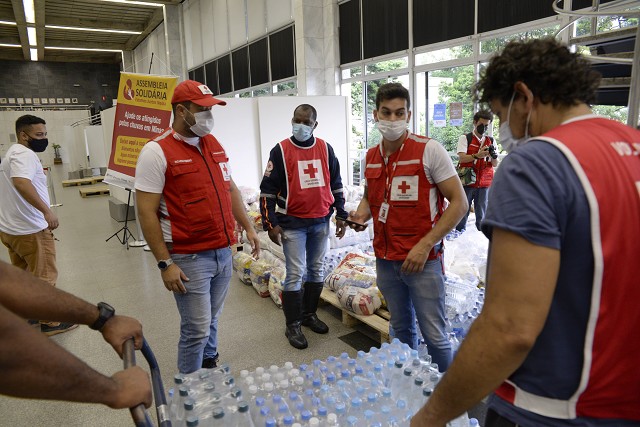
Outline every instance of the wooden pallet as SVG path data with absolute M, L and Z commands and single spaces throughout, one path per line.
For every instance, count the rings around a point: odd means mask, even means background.
M 62 186 L 65 187 L 73 186 L 90 185 L 94 185 L 104 180 L 104 176 L 96 176 L 94 177 L 89 177 L 77 179 L 62 180 Z
M 389 342 L 389 324 L 390 314 L 387 310 L 381 309 L 377 310 L 374 314 L 369 316 L 359 315 L 349 311 L 342 307 L 335 293 L 329 289 L 323 288 L 321 299 L 330 304 L 340 309 L 342 313 L 342 323 L 348 327 L 353 327 L 360 323 L 365 324 L 376 331 L 376 335 L 380 342 Z
M 79 193 L 81 197 L 85 198 L 90 196 L 105 195 L 109 195 L 110 193 L 109 186 L 106 184 L 98 184 L 93 186 L 79 189 Z

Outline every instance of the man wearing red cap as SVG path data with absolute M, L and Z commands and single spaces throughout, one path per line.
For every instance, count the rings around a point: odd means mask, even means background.
M 211 133 L 213 126 L 212 105 L 227 105 L 224 101 L 214 98 L 206 85 L 188 79 L 177 86 L 172 97 L 173 119 L 172 127 L 145 145 L 138 159 L 135 182 L 139 218 L 143 233 L 157 261 L 165 287 L 173 292 L 181 318 L 181 331 L 178 349 L 178 368 L 181 373 L 190 373 L 202 368 L 216 368 L 218 359 L 217 340 L 217 322 L 223 306 L 232 272 L 231 251 L 230 247 L 234 242 L 235 218 L 244 228 L 253 247 L 253 256 L 259 256 L 259 240 L 246 214 L 239 191 L 232 179 L 225 150 Z

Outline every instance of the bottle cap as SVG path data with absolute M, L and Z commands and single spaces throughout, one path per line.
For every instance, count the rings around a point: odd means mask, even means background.
M 188 396 L 189 389 L 187 387 L 183 386 L 182 385 L 179 389 L 179 395 L 185 397 L 183 396 Z
M 174 377 L 174 383 L 177 384 L 182 384 L 184 381 L 184 376 L 181 374 L 176 374 Z
M 279 385 L 281 389 L 285 389 L 289 387 L 289 383 L 288 380 L 284 379 L 280 381 L 280 385 Z
M 244 413 L 248 412 L 249 408 L 249 404 L 245 401 L 242 401 L 238 403 L 238 412 L 243 413 Z
M 221 407 L 215 407 L 212 412 L 214 420 L 215 419 L 221 419 L 223 418 L 225 414 L 223 408 Z
M 189 427 L 194 427 L 198 426 L 199 422 L 199 420 L 197 416 L 192 415 L 186 418 L 186 426 Z
M 185 410 L 193 410 L 195 403 L 194 399 L 188 398 L 184 400 L 184 406 Z
M 245 378 L 248 377 L 249 373 L 249 371 L 247 370 L 241 370 L 240 373 L 241 378 Z

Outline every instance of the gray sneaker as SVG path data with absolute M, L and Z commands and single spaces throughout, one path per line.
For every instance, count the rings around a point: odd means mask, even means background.
M 52 336 L 72 330 L 78 327 L 78 324 L 62 323 L 58 323 L 57 325 L 41 324 L 41 332 L 48 336 Z

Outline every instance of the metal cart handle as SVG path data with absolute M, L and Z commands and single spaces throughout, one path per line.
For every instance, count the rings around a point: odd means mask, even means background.
M 171 427 L 171 422 L 169 416 L 165 395 L 159 368 L 156 358 L 146 340 L 144 339 L 141 351 L 146 360 L 149 365 L 151 374 L 153 393 L 159 427 Z M 136 427 L 154 427 L 153 422 L 143 403 L 133 408 L 129 408 Z M 125 369 L 136 366 L 135 350 L 133 338 L 124 342 L 123 351 L 123 360 Z

